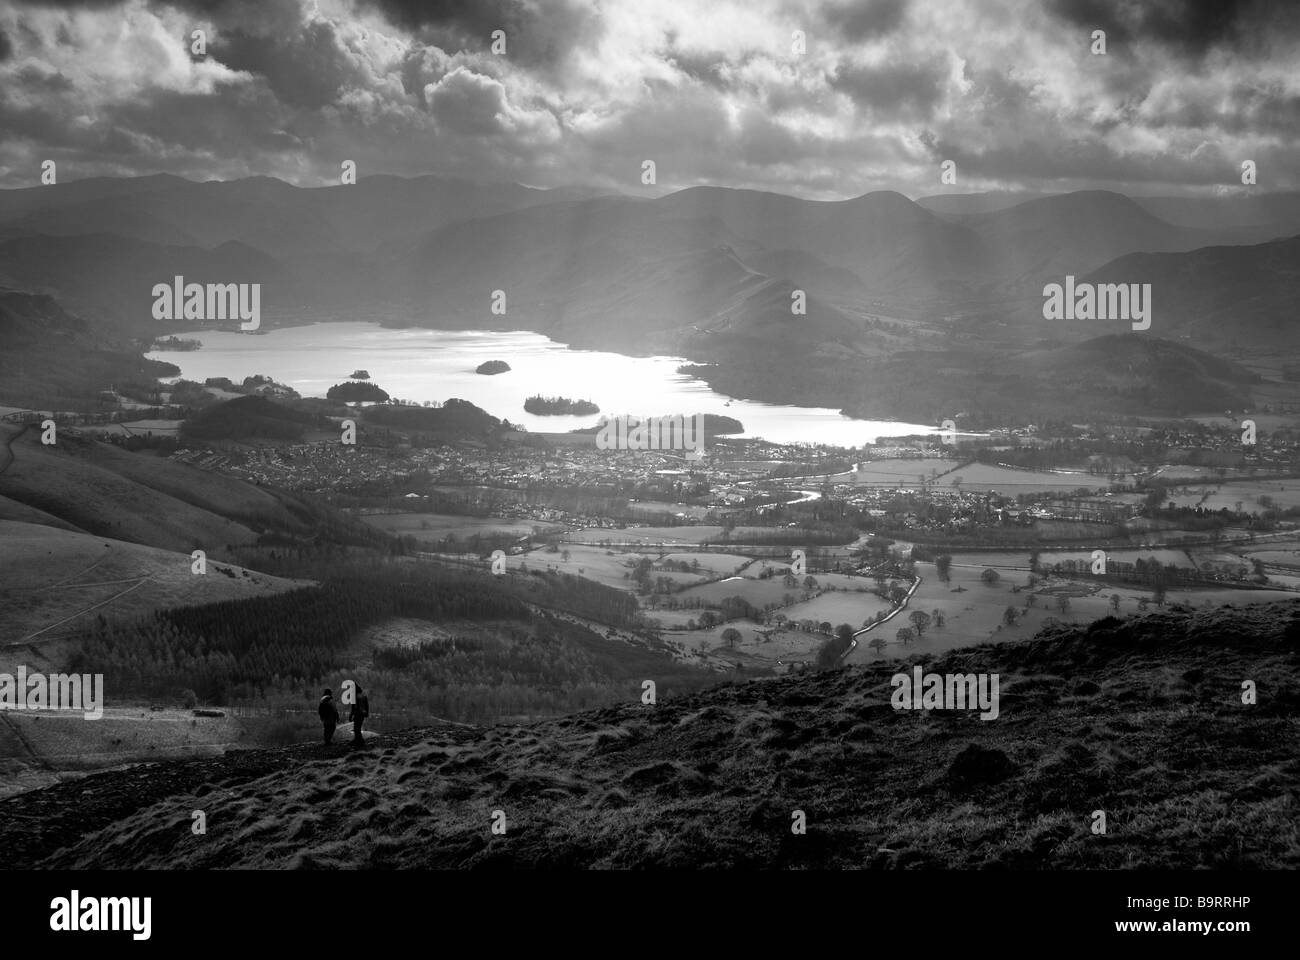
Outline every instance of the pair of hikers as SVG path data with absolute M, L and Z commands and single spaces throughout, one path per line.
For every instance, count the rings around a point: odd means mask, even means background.
M 318 712 L 323 724 L 324 743 L 328 746 L 331 742 L 340 717 L 330 689 L 326 689 L 319 703 Z M 368 698 L 358 684 L 355 688 L 356 699 L 351 708 L 349 719 L 354 728 L 353 745 L 364 745 L 362 730 L 363 723 L 369 714 Z

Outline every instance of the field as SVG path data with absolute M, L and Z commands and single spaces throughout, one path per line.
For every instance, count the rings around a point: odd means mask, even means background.
M 1253 548 L 1248 546 L 1242 549 L 1242 555 L 1249 560 L 1258 559 L 1267 564 L 1274 564 L 1285 567 L 1300 568 L 1300 539 L 1281 539 L 1270 541 Z
M 1234 511 L 1238 509 L 1251 513 L 1260 513 L 1266 508 L 1258 501 L 1261 496 L 1269 498 L 1278 509 L 1300 508 L 1300 479 L 1268 480 L 1257 479 L 1226 482 L 1222 484 L 1202 484 L 1181 488 L 1177 494 L 1169 496 L 1179 507 L 1191 507 L 1200 506 L 1213 511 L 1224 509 Z
M 633 514 L 643 515 L 647 520 L 667 514 L 675 516 L 682 515 L 686 517 L 699 520 L 706 515 L 714 508 L 692 504 L 670 503 L 655 501 L 628 501 L 628 508 Z
M 735 554 L 704 552 L 674 552 L 663 555 L 663 562 L 686 563 L 699 562 L 699 573 L 706 576 L 723 576 L 733 574 L 749 564 L 743 573 L 747 576 L 754 576 L 760 570 L 768 566 L 767 562 L 761 561 L 751 563 L 751 558 L 740 554 Z
M 623 529 L 594 528 L 572 531 L 563 538 L 568 542 L 595 544 L 605 541 L 616 543 L 637 543 L 650 545 L 685 546 L 695 545 L 705 541 L 716 541 L 722 532 L 722 527 L 715 525 L 699 525 L 675 527 L 638 527 Z
M 641 544 L 667 550 L 687 548 L 704 543 L 723 545 L 722 537 L 723 529 L 720 525 L 691 525 L 674 527 L 632 527 L 615 529 L 591 528 L 571 531 L 564 536 L 565 542 L 596 544 L 607 542 L 614 544 Z M 775 527 L 738 527 L 732 531 L 724 544 L 743 547 L 753 537 L 769 538 L 776 534 L 794 534 L 789 528 Z M 767 546 L 769 550 L 788 549 L 784 547 Z M 801 545 L 792 541 L 791 547 Z
M 843 482 L 875 486 L 916 488 L 922 475 L 938 490 L 953 487 L 953 481 L 960 477 L 961 489 L 969 491 L 995 490 L 1006 495 L 1060 491 L 1071 491 L 1079 487 L 1104 488 L 1108 485 L 1106 479 L 1082 472 L 1053 473 L 1044 471 L 1022 470 L 980 463 L 970 463 L 957 469 L 961 460 L 917 458 L 911 459 L 865 461 L 853 472 L 836 476 Z M 934 480 L 934 471 L 941 475 Z
M 1212 466 L 1184 464 L 1166 464 L 1157 468 L 1152 475 L 1153 479 L 1159 479 L 1167 481 L 1191 481 L 1212 480 L 1217 476 L 1218 470 Z
M 579 576 L 619 589 L 636 590 L 636 585 L 629 576 L 636 563 L 645 556 L 654 564 L 651 571 L 652 581 L 663 577 L 680 586 L 687 587 L 712 577 L 731 573 L 745 558 L 724 554 L 707 554 L 675 553 L 664 556 L 675 560 L 699 558 L 701 565 L 698 573 L 659 569 L 660 555 L 657 550 L 649 549 L 642 550 L 612 549 L 588 544 L 564 543 L 554 553 L 547 547 L 536 548 L 521 556 L 507 556 L 506 561 L 507 569 L 517 570 L 526 562 L 528 569 L 550 569 Z M 563 559 L 566 551 L 569 556 L 568 560 Z M 713 565 L 706 565 L 706 559 Z
M 676 645 L 692 660 L 714 668 L 732 669 L 738 664 L 751 673 L 757 670 L 777 668 L 777 661 L 807 660 L 813 658 L 817 650 L 826 639 L 825 635 L 792 629 L 761 628 L 749 621 L 739 621 L 702 630 L 667 630 L 662 634 L 665 641 Z M 736 629 L 742 636 L 734 648 L 728 647 L 721 637 L 727 628 Z M 702 646 L 707 652 L 702 657 L 699 652 Z
M 101 432 L 123 436 L 144 436 L 148 435 L 174 437 L 178 435 L 180 426 L 183 421 L 177 420 L 141 420 L 129 422 L 112 423 L 92 428 L 92 432 L 97 434 Z
M 1053 577 L 1042 580 L 1032 592 L 1026 588 L 1028 573 L 1026 561 L 1017 554 L 1002 555 L 1020 568 L 1008 568 L 1006 559 L 999 565 L 996 555 L 955 554 L 948 585 L 939 581 L 932 563 L 916 563 L 923 580 L 904 612 L 879 629 L 888 643 L 884 657 L 952 650 L 994 640 L 1031 639 L 1051 616 L 1064 623 L 1085 624 L 1109 615 L 1127 616 L 1138 612 L 1138 599 L 1152 600 L 1152 592 L 1132 585 L 1115 585 L 1091 580 Z M 1168 589 L 1167 602 L 1196 608 L 1230 603 L 1239 605 L 1275 602 L 1287 596 L 1272 590 L 1210 589 L 1186 590 Z M 906 614 L 917 609 L 944 614 L 945 627 L 930 627 L 920 639 L 904 647 L 895 639 L 898 628 L 909 625 Z M 846 662 L 865 663 L 881 657 L 866 645 L 877 631 L 859 637 L 859 645 Z M 999 581 L 989 586 L 979 578 L 984 567 L 992 567 L 1002 573 Z M 1016 608 L 1020 615 L 1015 625 L 1005 625 L 1003 617 L 1008 606 Z M 1109 598 L 1113 593 L 1121 597 L 1118 614 L 1112 609 Z M 1057 596 L 1067 597 L 1069 605 L 1064 612 L 1058 607 Z M 1018 594 L 1010 590 L 1013 583 L 1023 587 Z M 1190 565 L 1185 555 L 1181 554 L 1184 566 Z M 1034 606 L 1027 606 L 1031 594 Z
M 634 589 L 629 576 L 631 567 L 642 554 L 635 552 L 609 551 L 605 548 L 579 544 L 566 544 L 558 551 L 552 554 L 545 548 L 537 548 L 524 555 L 506 556 L 506 566 L 508 570 L 519 570 L 524 564 L 531 570 L 554 568 L 560 572 L 578 575 L 605 585 L 621 589 Z M 566 562 L 563 558 L 563 550 L 569 551 L 570 559 Z
M 848 623 L 856 630 L 862 627 L 865 620 L 870 618 L 880 611 L 890 610 L 888 603 L 872 592 L 863 593 L 838 590 L 825 592 L 809 600 L 796 603 L 779 611 L 788 618 L 795 621 L 810 619 L 817 623 L 830 622 L 834 628 L 842 623 Z M 875 586 L 868 581 L 866 585 Z
M 938 488 L 954 486 L 954 481 L 960 478 L 962 490 L 982 492 L 992 490 L 1004 495 L 1013 496 L 1020 493 L 1043 493 L 1057 491 L 1070 491 L 1082 487 L 1090 489 L 1105 489 L 1108 485 L 1106 478 L 1080 472 L 1068 473 L 1056 473 L 1028 470 L 1020 470 L 979 463 L 972 463 L 938 480 Z
M 1173 549 L 1121 550 L 1105 550 L 1108 561 L 1119 563 L 1136 563 L 1139 558 L 1147 562 L 1154 559 L 1164 566 L 1174 566 L 1182 568 L 1192 568 L 1195 564 L 1186 551 Z M 1090 551 L 1043 551 L 1040 555 L 1040 564 L 1046 566 L 1071 560 L 1081 565 L 1090 564 L 1092 560 Z
M 489 517 L 485 518 L 431 513 L 397 513 L 393 514 L 362 514 L 359 518 L 372 527 L 397 535 L 408 535 L 426 539 L 442 539 L 453 536 L 459 539 L 467 539 L 474 536 L 530 536 L 535 528 L 540 528 L 544 534 L 564 529 L 562 525 L 535 521 Z
M 781 603 L 783 594 L 800 592 L 785 587 L 781 578 L 756 579 L 743 576 L 735 576 L 726 579 L 688 588 L 673 595 L 682 601 L 699 600 L 707 606 L 714 606 L 727 597 L 738 596 L 755 606 L 760 608 L 770 603 Z M 692 614 L 698 616 L 698 610 Z
M 246 735 L 241 722 L 230 716 L 197 718 L 189 711 L 174 709 L 159 711 L 135 708 L 105 708 L 102 718 L 86 722 L 81 713 L 6 711 L 0 724 L 0 798 L 38 788 L 99 769 L 130 762 L 148 762 L 171 758 L 220 755 L 227 747 L 239 745 Z
M 952 459 L 932 458 L 900 459 L 868 460 L 857 465 L 857 469 L 849 473 L 838 475 L 843 481 L 862 486 L 916 487 L 921 475 L 929 480 L 934 472 L 942 474 L 959 465 L 961 461 Z

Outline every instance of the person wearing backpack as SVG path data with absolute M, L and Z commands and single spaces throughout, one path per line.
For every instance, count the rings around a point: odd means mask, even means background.
M 332 741 L 335 729 L 339 721 L 339 713 L 330 689 L 326 689 L 317 709 L 323 725 L 324 744 L 329 745 Z
M 354 735 L 352 742 L 353 746 L 364 745 L 362 730 L 363 721 L 368 717 L 369 713 L 368 697 L 364 695 L 361 685 L 355 687 L 356 699 L 351 708 L 349 720 L 353 723 Z

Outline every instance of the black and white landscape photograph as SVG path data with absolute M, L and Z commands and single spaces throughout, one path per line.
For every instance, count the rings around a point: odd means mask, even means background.
M 1058 878 L 1106 875 L 1105 890 L 1054 928 L 1072 938 L 1086 920 L 1114 941 L 1250 943 L 1249 880 L 1300 868 L 1300 6 L 1288 2 L 1150 0 L 0 0 L 0 857 L 61 894 L 29 926 L 148 940 L 149 913 L 87 877 L 213 874 L 317 870 L 341 906 L 353 871 L 579 871 L 774 874 L 881 871 L 929 878 L 885 910 L 911 915 L 944 876 L 998 873 L 1026 914 Z

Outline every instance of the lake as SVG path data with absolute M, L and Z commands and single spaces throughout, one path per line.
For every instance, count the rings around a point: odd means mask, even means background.
M 685 359 L 668 357 L 635 358 L 608 352 L 572 349 L 538 334 L 524 331 L 455 331 L 384 327 L 374 323 L 342 322 L 279 328 L 258 335 L 212 330 L 178 333 L 179 338 L 201 340 L 202 349 L 186 352 L 156 351 L 147 355 L 180 366 L 183 378 L 199 381 L 224 375 L 237 383 L 254 374 L 267 375 L 306 396 L 323 397 L 330 386 L 345 381 L 356 368 L 368 371 L 373 381 L 395 398 L 418 402 L 461 398 L 530 431 L 561 432 L 597 424 L 602 416 L 536 416 L 523 411 L 524 399 L 535 394 L 592 400 L 604 414 L 656 415 L 708 413 L 732 416 L 745 426 L 745 435 L 782 443 L 806 441 L 857 447 L 881 437 L 936 432 L 935 427 L 891 421 L 853 420 L 832 409 L 791 406 L 728 398 L 701 381 L 676 372 Z M 494 377 L 474 373 L 476 366 L 492 358 L 506 361 L 512 370 Z

